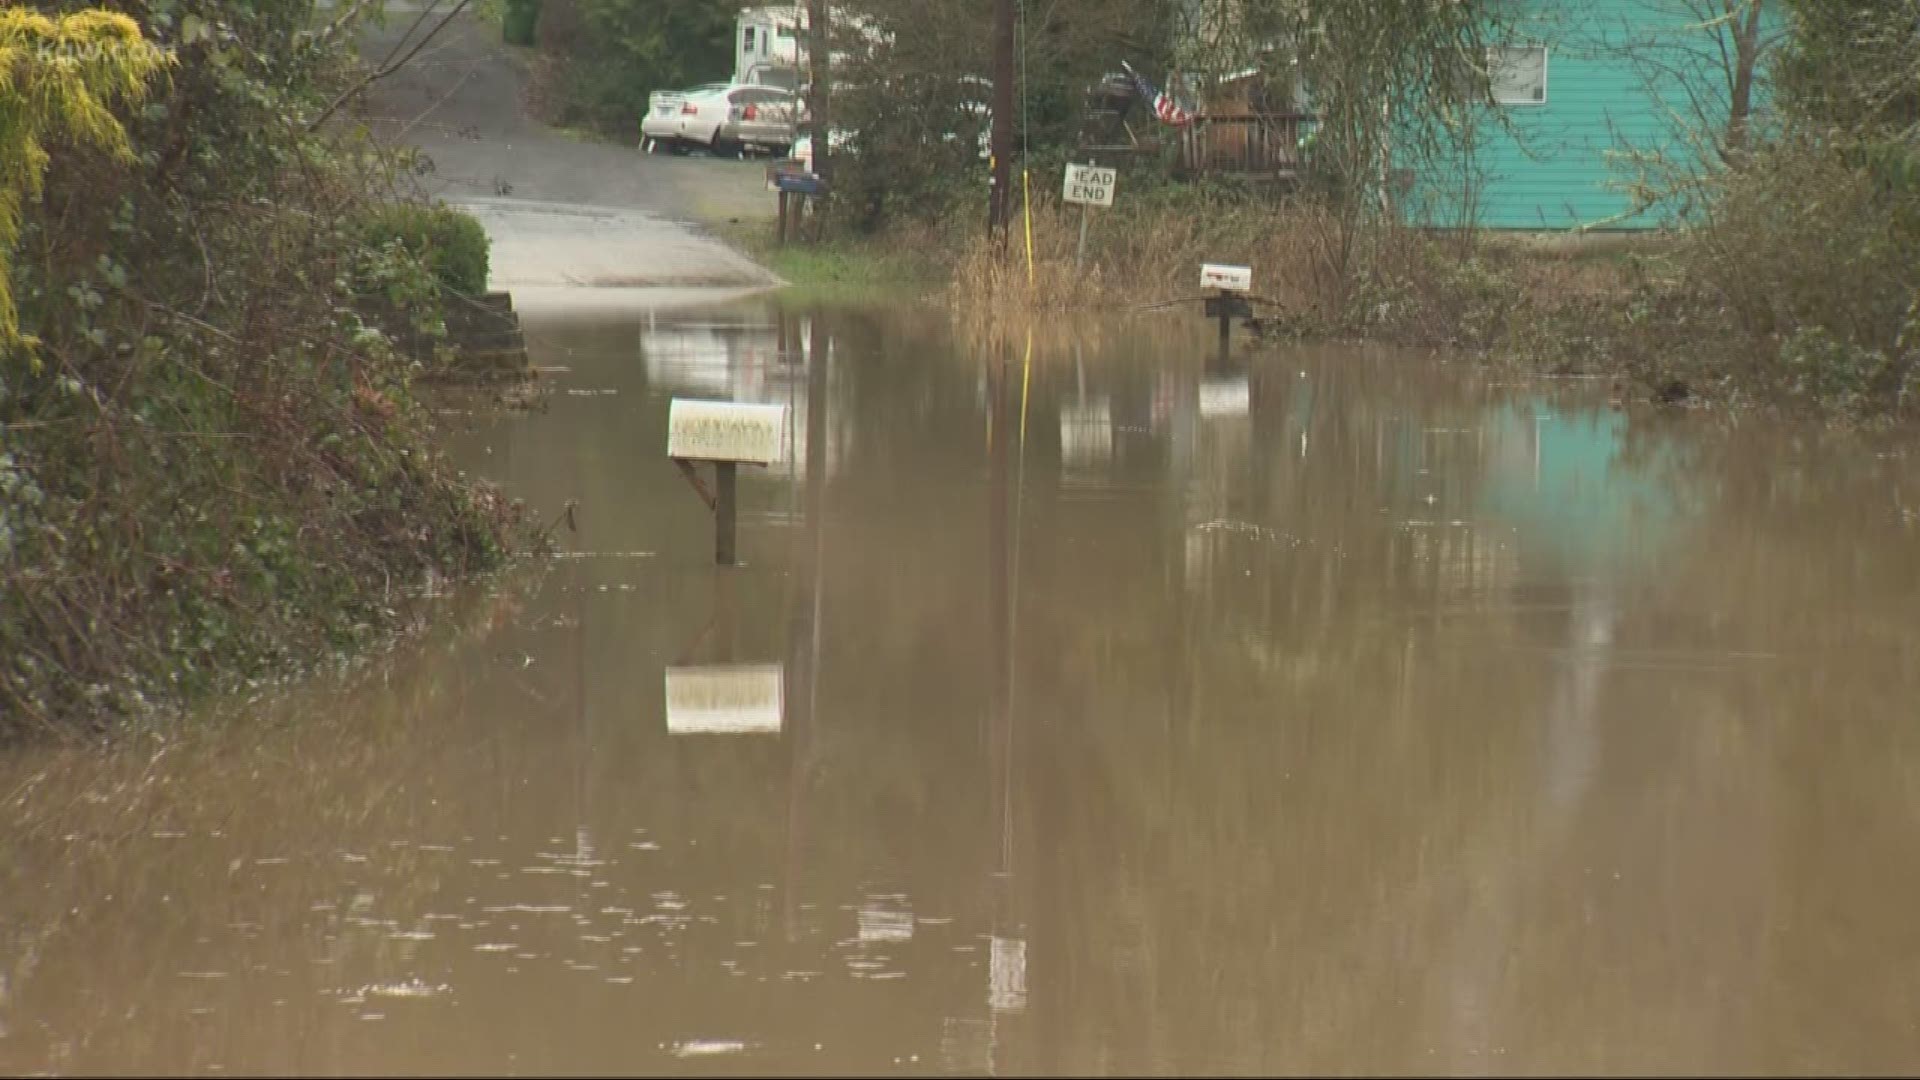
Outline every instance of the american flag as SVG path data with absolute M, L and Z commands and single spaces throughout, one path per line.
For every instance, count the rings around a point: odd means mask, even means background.
M 1182 106 L 1169 94 L 1156 88 L 1128 64 L 1123 61 L 1122 66 L 1143 99 L 1151 102 L 1154 113 L 1161 122 L 1176 126 L 1186 125 L 1194 119 L 1194 114 Z

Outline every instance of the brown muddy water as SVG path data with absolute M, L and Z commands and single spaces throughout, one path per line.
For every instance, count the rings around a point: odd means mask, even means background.
M 1601 385 L 1501 379 L 1431 358 L 1292 348 L 1218 362 L 1205 329 L 1161 323 L 1010 345 L 962 341 L 938 318 L 853 310 L 787 310 L 767 300 L 615 318 L 527 321 L 540 361 L 560 367 L 544 412 L 447 417 L 458 456 L 551 518 L 579 501 L 559 557 L 438 602 L 427 638 L 353 676 L 234 706 L 188 733 L 101 751 L 32 751 L 0 763 L 0 1072 L 229 1073 L 1914 1072 L 1920 1062 L 1920 465 L 1904 450 L 1764 422 L 1617 411 Z M 795 419 L 783 462 L 742 476 L 742 568 L 716 571 L 707 512 L 663 457 L 672 395 L 788 403 Z

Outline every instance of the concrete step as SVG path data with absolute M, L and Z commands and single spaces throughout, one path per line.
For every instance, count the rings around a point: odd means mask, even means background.
M 496 348 L 492 349 L 461 349 L 453 367 L 460 374 L 478 377 L 494 377 L 520 375 L 530 370 L 525 349 Z
M 517 314 L 469 307 L 462 305 L 449 304 L 443 308 L 444 320 L 450 333 L 489 331 L 494 332 L 516 330 L 520 326 Z
M 512 310 L 512 299 L 510 291 L 498 290 L 485 292 L 478 294 L 466 294 L 450 288 L 443 291 L 444 305 L 450 308 L 458 307 L 479 308 L 493 311 L 508 312 Z
M 479 331 L 461 334 L 450 334 L 451 342 L 464 351 L 484 351 L 510 349 L 525 351 L 526 345 L 524 333 L 517 328 L 508 330 Z

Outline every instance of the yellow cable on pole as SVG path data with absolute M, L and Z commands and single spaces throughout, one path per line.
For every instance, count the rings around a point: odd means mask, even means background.
M 1023 167 L 1022 173 L 1024 201 L 1025 238 L 1030 290 L 1035 286 L 1035 275 L 1031 221 L 1031 195 L 1029 172 Z
M 1020 443 L 1023 453 L 1026 432 L 1028 395 L 1030 380 L 1032 345 L 1032 330 L 1029 326 L 1026 337 L 1025 356 L 1023 360 L 1023 370 L 1020 424 Z

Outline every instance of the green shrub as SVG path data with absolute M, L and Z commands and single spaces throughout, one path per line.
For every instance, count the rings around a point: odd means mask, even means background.
M 1858 410 L 1876 399 L 1904 405 L 1911 363 L 1835 336 L 1820 326 L 1805 326 L 1796 330 L 1781 343 L 1779 357 L 1788 379 L 1786 389 L 1822 404 L 1846 410 Z
M 399 203 L 382 205 L 367 215 L 362 238 L 367 247 L 380 250 L 397 241 L 403 249 L 425 262 L 440 283 L 461 294 L 477 295 L 486 291 L 489 272 L 489 241 L 480 223 L 469 214 L 450 206 Z
M 33 734 L 65 737 L 102 732 L 120 718 L 317 664 L 374 643 L 411 615 L 396 600 L 411 581 L 491 566 L 503 557 L 498 500 L 463 479 L 434 447 L 431 422 L 412 391 L 417 365 L 359 317 L 364 285 L 384 275 L 382 297 L 440 299 L 428 258 L 404 250 L 408 239 L 469 287 L 485 283 L 484 239 L 452 211 L 385 207 L 375 200 L 401 182 L 403 162 L 355 129 L 312 131 L 289 119 L 314 115 L 359 76 L 305 38 L 312 5 L 241 0 L 185 0 L 144 6 L 219 30 L 197 39 L 161 38 L 183 58 L 140 114 L 127 116 L 131 144 L 149 151 L 125 158 L 50 144 L 42 199 L 23 205 L 13 271 L 23 330 L 42 340 L 46 364 L 0 364 L 0 744 Z
M 650 91 L 682 88 L 728 77 L 732 63 L 734 23 L 742 4 L 718 0 L 544 0 L 536 28 L 539 52 L 557 63 L 543 117 L 564 126 L 588 128 L 628 143 L 638 139 L 637 125 L 647 110 Z

